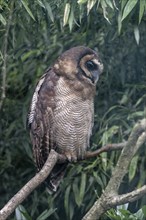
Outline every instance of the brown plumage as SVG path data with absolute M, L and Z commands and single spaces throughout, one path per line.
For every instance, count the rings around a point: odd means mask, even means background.
M 97 53 L 89 48 L 81 46 L 78 46 L 70 49 L 63 53 L 50 68 L 47 69 L 46 73 L 42 76 L 37 85 L 33 97 L 28 118 L 28 122 L 30 130 L 30 134 L 33 146 L 33 153 L 38 170 L 40 170 L 44 164 L 48 156 L 50 149 L 54 149 L 59 153 L 63 154 L 67 157 L 69 161 L 75 161 L 84 157 L 86 150 L 89 146 L 89 142 L 92 131 L 94 115 L 94 104 L 93 104 L 96 87 L 96 83 L 103 68 Z M 51 173 L 48 181 L 49 187 L 51 191 L 56 191 L 58 185 L 66 169 L 67 163 L 63 164 L 57 164 Z

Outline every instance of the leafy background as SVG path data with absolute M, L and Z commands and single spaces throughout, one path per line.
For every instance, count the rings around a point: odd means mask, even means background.
M 36 0 L 32 1 L 28 0 L 12 0 L 10 1 L 0 0 L 0 35 L 1 39 L 0 44 L 0 84 L 1 88 L 0 111 L 0 201 L 0 208 L 36 173 L 32 157 L 31 145 L 27 128 L 26 123 L 27 114 L 30 102 L 35 86 L 39 78 L 48 66 L 65 50 L 73 46 L 82 45 L 88 46 L 99 51 L 104 65 L 104 71 L 97 86 L 97 94 L 95 98 L 95 124 L 91 141 L 91 145 L 93 150 L 109 143 L 117 143 L 126 140 L 134 124 L 146 115 L 146 19 L 146 0 L 123 0 L 119 1 L 109 0 L 80 0 L 76 1 L 62 0 Z M 77 164 L 70 164 L 68 171 L 58 191 L 55 195 L 49 195 L 45 189 L 44 183 L 30 195 L 9 219 L 15 219 L 19 220 L 32 219 L 42 220 L 47 219 L 65 219 L 72 220 L 81 218 L 93 204 L 96 199 L 100 196 L 102 191 L 106 186 L 119 155 L 119 152 L 103 153 L 100 157 L 81 162 Z M 129 168 L 129 172 L 123 181 L 120 191 L 121 193 L 130 191 L 143 185 L 146 181 L 146 156 L 145 144 L 133 159 Z M 144 198 L 134 203 L 124 205 L 116 210 L 111 210 L 104 215 L 102 219 L 145 219 L 146 215 L 146 198 Z M 3 97 L 6 92 L 6 98 Z

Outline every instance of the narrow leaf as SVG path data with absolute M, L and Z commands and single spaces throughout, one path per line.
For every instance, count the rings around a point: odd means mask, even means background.
M 25 208 L 21 205 L 19 205 L 15 210 L 15 216 L 16 220 L 26 220 L 28 219 L 22 214 L 26 212 Z M 31 220 L 29 217 L 28 220 Z M 29 216 L 28 214 L 27 218 L 28 216 Z
M 85 192 L 86 180 L 86 174 L 84 173 L 82 173 L 81 179 L 80 192 L 80 204 L 81 206 L 84 196 Z
M 45 5 L 43 4 L 41 0 L 37 0 L 38 4 L 43 8 L 45 8 Z
M 67 216 L 69 216 L 69 198 L 70 190 L 71 186 L 69 185 L 66 190 L 65 193 L 64 201 L 64 205 Z
M 87 7 L 87 13 L 88 15 L 91 9 L 92 9 L 96 2 L 96 0 L 88 0 Z
M 79 189 L 77 184 L 75 181 L 73 184 L 73 189 L 75 201 L 78 206 L 79 208 L 81 204 L 80 199 Z
M 135 156 L 135 158 L 134 156 L 130 164 L 129 171 L 129 180 L 131 181 L 134 177 L 137 169 L 138 157 L 139 156 Z
M 138 27 L 136 26 L 134 29 L 134 33 L 135 39 L 137 44 L 139 45 L 140 37 L 140 35 Z
M 52 215 L 55 211 L 56 209 L 51 208 L 50 210 L 46 210 L 41 213 L 42 214 L 38 216 L 36 220 L 44 220 L 48 219 L 48 217 Z
M 110 23 L 109 18 L 106 16 L 108 16 L 107 9 L 106 11 L 107 6 L 106 2 L 103 0 L 101 2 L 101 4 L 103 11 L 104 18 Z
M 121 33 L 122 25 L 121 16 L 121 12 L 119 12 L 118 17 L 118 33 L 120 34 Z
M 0 14 L 0 20 L 4 26 L 5 24 L 6 26 L 6 21 L 4 17 L 3 17 L 1 13 Z
M 54 18 L 52 10 L 49 3 L 47 2 L 45 2 L 45 6 L 49 16 L 52 22 L 54 22 Z
M 112 9 L 114 9 L 113 4 L 114 3 L 110 0 L 106 0 L 107 5 Z
M 89 0 L 78 0 L 77 3 L 79 4 L 83 4 L 87 2 Z
M 69 26 L 71 32 L 72 30 L 74 18 L 74 8 L 72 6 L 71 10 L 68 23 L 69 23 Z
M 121 3 L 121 11 L 123 11 L 123 9 L 125 6 L 127 2 L 127 0 L 122 0 Z
M 67 23 L 69 18 L 70 10 L 70 3 L 66 3 L 64 13 L 63 21 L 63 25 L 64 27 Z
M 146 216 L 146 206 L 145 204 L 142 208 L 142 210 L 145 218 Z
M 0 51 L 0 56 L 3 61 L 4 61 L 4 59 L 1 49 Z
M 139 15 L 139 25 L 140 23 L 142 18 L 145 10 L 146 2 L 145 0 L 140 0 L 140 4 Z
M 126 5 L 123 12 L 122 20 L 124 20 L 129 14 L 136 5 L 138 1 L 139 0 L 131 0 L 133 1 L 129 0 Z
M 24 7 L 32 19 L 35 21 L 35 19 L 29 7 L 28 6 L 27 2 L 25 1 L 27 0 L 21 0 L 22 3 Z

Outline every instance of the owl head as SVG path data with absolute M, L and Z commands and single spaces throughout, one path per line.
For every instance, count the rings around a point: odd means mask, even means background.
M 99 55 L 93 50 L 89 48 L 82 46 L 76 46 L 78 47 L 74 47 L 66 51 L 58 58 L 53 67 L 55 72 L 59 75 L 65 76 L 68 79 L 72 80 L 77 79 L 81 81 L 84 81 L 89 84 L 93 86 L 95 86 L 99 78 L 99 75 L 102 73 L 103 69 L 103 65 L 100 60 Z

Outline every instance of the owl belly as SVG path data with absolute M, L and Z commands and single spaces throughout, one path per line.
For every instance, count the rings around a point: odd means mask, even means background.
M 56 143 L 57 148 L 56 150 L 60 153 L 61 153 L 65 154 L 68 158 L 72 160 L 76 160 L 78 158 L 84 158 L 84 155 L 86 150 L 89 145 L 89 142 L 92 130 L 93 120 L 93 100 L 82 100 L 81 97 L 77 97 L 72 95 L 66 95 L 68 96 L 58 98 L 57 104 L 54 113 L 54 139 Z

